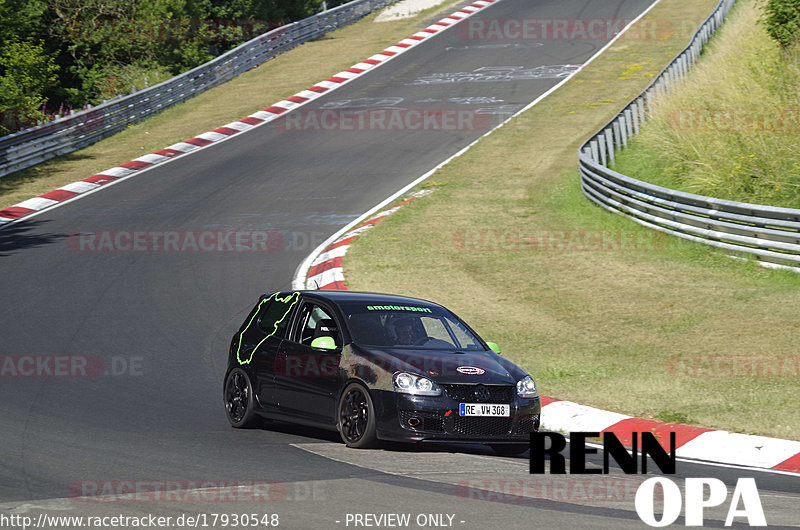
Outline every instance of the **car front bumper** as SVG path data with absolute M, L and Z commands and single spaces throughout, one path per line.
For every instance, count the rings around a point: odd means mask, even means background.
M 378 439 L 390 441 L 416 442 L 518 443 L 528 443 L 530 432 L 537 431 L 539 427 L 541 408 L 540 398 L 524 399 L 515 395 L 510 405 L 510 417 L 466 416 L 459 416 L 460 401 L 452 398 L 444 392 L 439 396 L 416 396 L 395 392 L 372 390 L 371 395 L 375 406 Z

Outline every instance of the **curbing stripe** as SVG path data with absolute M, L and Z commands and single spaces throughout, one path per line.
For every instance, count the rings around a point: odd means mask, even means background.
M 0 219 L 8 219 L 11 221 L 13 221 L 37 211 L 16 205 L 0 211 Z M 10 221 L 4 221 L 6 223 Z
M 119 177 L 101 174 L 97 174 L 89 177 L 80 182 L 94 183 L 93 184 L 100 186 L 104 184 L 112 182 L 118 179 Z
M 83 181 L 77 181 L 79 182 L 74 182 L 61 187 L 60 190 L 64 190 L 73 192 L 79 194 L 97 188 L 99 184 L 94 184 L 89 182 Z
M 193 138 L 185 140 L 183 143 L 187 143 L 196 147 L 203 147 L 209 145 L 216 140 L 206 139 L 198 136 Z
M 171 145 L 166 148 L 167 149 L 178 152 L 180 154 L 187 153 L 196 149 L 198 147 L 195 145 L 190 143 L 183 141 L 185 142 L 179 142 L 175 144 Z
M 120 165 L 119 167 L 121 167 L 132 170 L 137 171 L 153 165 L 153 164 L 136 159 L 131 161 L 130 161 Z
M 542 417 L 542 425 L 548 429 L 568 432 L 573 431 L 602 432 L 624 420 L 631 419 L 631 416 L 601 410 L 567 401 L 556 401 L 543 408 Z
M 343 273 L 343 269 L 340 267 L 333 267 L 307 279 L 310 283 L 318 285 L 320 290 L 347 290 Z
M 39 196 L 22 202 L 17 205 L 19 207 L 24 209 L 37 210 L 41 210 L 50 206 L 57 203 L 57 201 Z
M 40 198 L 47 199 L 57 202 L 69 199 L 79 194 L 79 192 L 72 191 L 63 189 L 57 189 L 39 196 Z
M 637 432 L 652 432 L 660 440 L 669 440 L 671 432 L 676 433 L 676 448 L 679 448 L 695 438 L 706 432 L 710 432 L 711 429 L 675 424 L 667 424 L 652 420 L 636 418 L 632 418 L 623 420 L 601 432 L 612 432 L 619 437 L 621 442 L 627 446 L 632 446 L 632 433 Z
M 794 455 L 778 465 L 773 468 L 775 469 L 800 473 L 800 453 Z
M 233 129 L 238 131 L 242 131 L 252 128 L 253 124 L 247 122 L 243 120 L 236 121 L 226 124 L 221 128 Z
M 127 176 L 136 172 L 138 170 L 130 168 L 126 168 L 122 166 L 117 166 L 101 172 L 97 175 L 102 175 L 107 177 L 111 177 L 118 178 Z
M 787 460 L 800 454 L 800 442 L 777 439 L 760 436 L 733 433 L 725 431 L 710 431 L 696 438 L 677 450 L 678 456 L 725 463 L 767 468 L 774 468 Z

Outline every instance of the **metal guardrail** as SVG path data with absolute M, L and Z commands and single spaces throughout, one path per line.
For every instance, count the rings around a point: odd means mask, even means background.
M 289 49 L 356 21 L 375 10 L 391 4 L 397 0 L 356 0 L 293 23 L 276 28 L 249 41 L 204 64 L 168 80 L 130 95 L 66 117 L 0 138 L 0 177 L 90 145 L 152 115 L 225 82 Z
M 652 108 L 654 99 L 669 93 L 673 85 L 688 72 L 697 60 L 710 37 L 725 19 L 735 0 L 721 0 L 712 14 L 705 20 L 688 45 L 654 80 L 643 93 L 632 101 L 611 121 L 581 146 L 578 153 L 582 192 L 586 197 L 608 210 L 628 216 L 640 224 L 684 238 L 732 251 L 754 255 L 765 264 L 796 268 L 800 267 L 800 210 L 737 202 L 682 192 L 658 186 L 629 177 L 608 168 L 609 163 L 614 165 L 616 150 L 626 147 L 630 137 L 638 132 Z

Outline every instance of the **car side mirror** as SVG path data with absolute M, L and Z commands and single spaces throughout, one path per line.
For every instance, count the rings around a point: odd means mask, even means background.
M 336 346 L 334 338 L 327 336 L 318 337 L 311 342 L 311 347 L 314 348 L 328 350 L 332 350 L 336 349 Z
M 493 342 L 489 342 L 487 341 L 486 343 L 492 351 L 498 354 L 502 354 L 501 350 L 498 344 L 497 344 Z

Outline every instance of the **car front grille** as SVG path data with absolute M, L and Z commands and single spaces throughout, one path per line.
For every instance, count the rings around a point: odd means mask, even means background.
M 488 436 L 509 434 L 511 430 L 513 419 L 506 417 L 464 417 L 458 416 L 454 418 L 453 429 L 454 434 L 470 436 Z
M 442 384 L 441 386 L 452 399 L 461 403 L 494 403 L 501 404 L 512 403 L 514 399 L 515 387 L 507 385 L 489 385 L 467 384 Z

